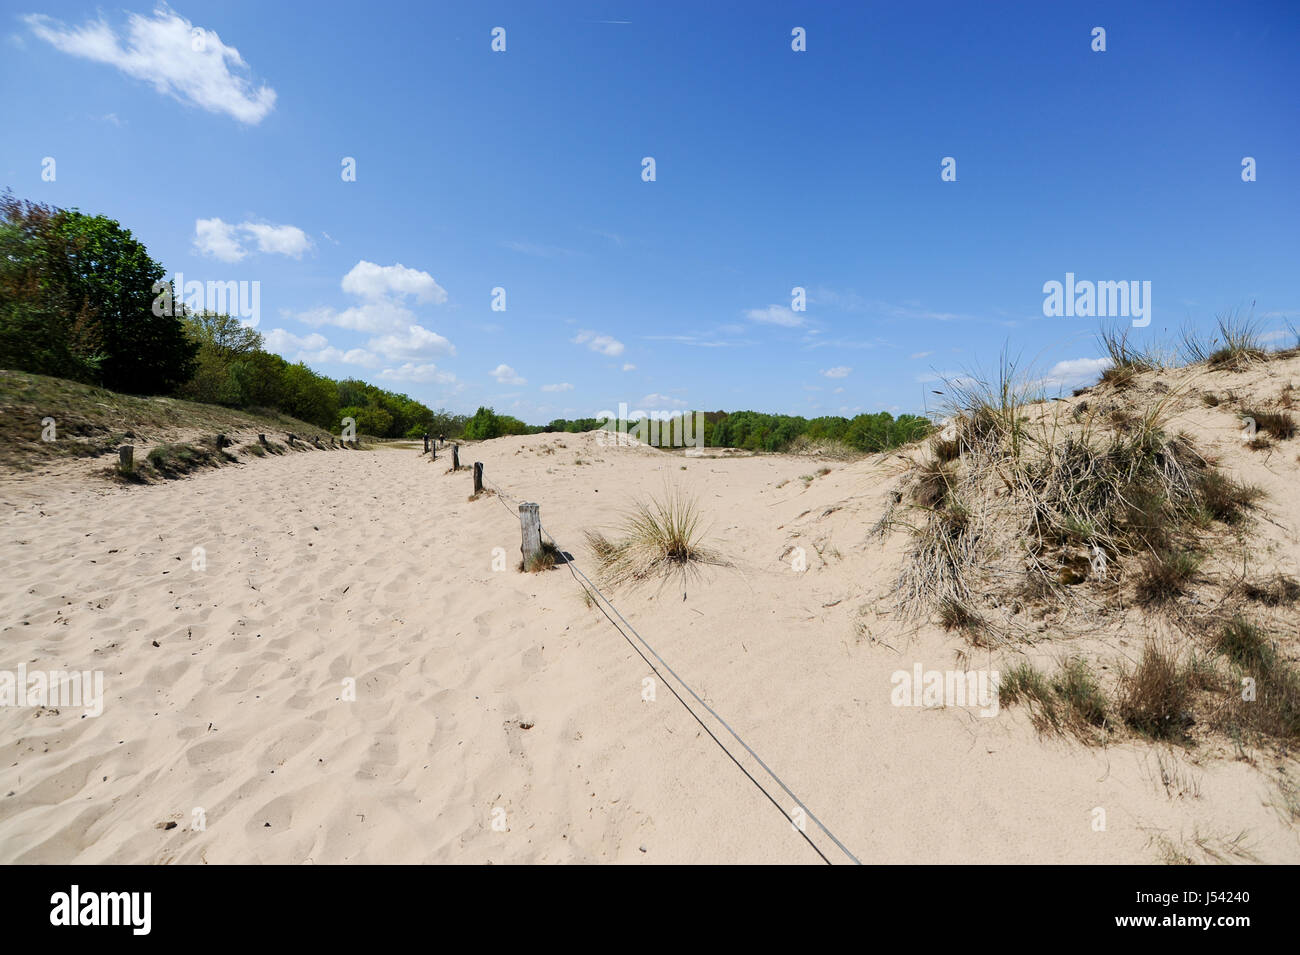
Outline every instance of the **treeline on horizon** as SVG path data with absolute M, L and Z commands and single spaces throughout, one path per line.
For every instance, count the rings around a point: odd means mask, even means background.
M 824 416 L 815 418 L 750 411 L 714 411 L 702 413 L 705 446 L 771 452 L 785 450 L 801 439 L 815 443 L 830 442 L 868 453 L 886 450 L 922 438 L 933 429 L 933 423 L 926 417 L 908 414 L 895 417 L 888 412 L 858 415 L 854 417 Z M 517 418 L 497 414 L 489 408 L 480 408 L 465 426 L 464 437 L 474 439 L 544 432 L 580 433 L 614 426 L 605 418 L 555 419 L 544 426 L 528 426 Z M 695 412 L 685 412 L 660 422 L 659 431 L 666 445 L 670 434 L 693 433 Z M 636 421 L 624 425 L 629 433 L 636 435 Z M 685 428 L 672 422 L 677 416 L 686 418 Z
M 7 191 L 0 198 L 0 367 L 69 379 L 135 395 L 162 395 L 249 411 L 276 411 L 332 431 L 351 416 L 359 433 L 378 438 L 414 438 L 426 433 L 470 440 L 547 432 L 583 432 L 605 427 L 606 418 L 556 419 L 541 427 L 481 406 L 472 417 L 433 409 L 409 397 L 357 379 L 334 379 L 265 350 L 262 334 L 230 315 L 185 307 L 176 288 L 170 291 L 171 309 L 155 309 L 158 282 L 169 288 L 164 267 L 117 220 L 17 199 Z M 933 424 L 919 415 L 866 414 L 812 418 L 748 411 L 703 413 L 705 445 L 760 451 L 782 451 L 798 440 L 835 442 L 866 453 L 883 450 L 923 437 Z

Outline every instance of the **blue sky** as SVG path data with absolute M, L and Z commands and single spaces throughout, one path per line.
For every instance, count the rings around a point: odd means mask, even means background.
M 357 376 L 453 411 L 488 404 L 536 423 L 611 409 L 744 408 L 811 415 L 923 409 L 938 376 L 992 368 L 1005 345 L 1058 386 L 1088 382 L 1097 374 L 1096 317 L 1044 317 L 1044 282 L 1078 280 L 1151 282 L 1151 325 L 1133 330 L 1138 343 L 1173 337 L 1185 323 L 1208 328 L 1217 312 L 1251 307 L 1270 331 L 1300 322 L 1300 56 L 1300 5 L 1289 3 L 508 4 L 187 2 L 155 7 L 5 0 L 0 78 L 7 114 L 0 154 L 0 182 L 19 196 L 119 218 L 170 271 L 191 280 L 260 282 L 258 325 L 272 349 L 336 377 Z M 807 311 L 792 311 L 792 288 L 807 289 Z M 956 181 L 940 180 L 944 156 L 956 160 Z M 1256 181 L 1242 181 L 1242 157 L 1255 158 Z M 491 50 L 493 27 L 505 28 L 506 51 Z M 793 28 L 806 29 L 806 51 L 791 50 Z M 356 159 L 356 182 L 342 179 L 343 157 Z M 495 287 L 505 288 L 506 311 L 490 308 Z M 655 182 L 642 181 L 645 156 L 655 158 Z M 1096 26 L 1105 28 L 1106 51 L 1092 50 Z

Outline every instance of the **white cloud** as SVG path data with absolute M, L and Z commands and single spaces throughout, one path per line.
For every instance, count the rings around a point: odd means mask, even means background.
M 375 302 L 347 308 L 340 311 L 329 307 L 320 307 L 299 313 L 295 317 L 303 323 L 314 326 L 328 325 L 375 334 L 400 332 L 417 323 L 417 318 L 411 310 L 393 302 Z
M 236 235 L 236 227 L 218 218 L 195 220 L 194 248 L 203 255 L 215 258 L 221 261 L 233 263 L 241 260 L 247 255 Z
M 1060 361 L 1053 366 L 1040 383 L 1046 387 L 1072 388 L 1094 383 L 1098 378 L 1112 363 L 1109 358 L 1080 358 Z
M 328 345 L 327 339 L 319 333 L 312 333 L 306 336 L 297 336 L 283 329 L 278 328 L 268 330 L 264 335 L 266 347 L 271 351 L 282 354 L 288 351 L 296 351 L 307 348 L 319 349 Z
M 418 302 L 440 304 L 447 302 L 447 293 L 429 273 L 400 265 L 382 266 L 361 259 L 343 278 L 342 287 L 344 291 L 364 299 L 373 301 L 382 300 L 389 296 L 414 296 Z
M 917 360 L 931 356 L 934 352 L 930 351 L 922 351 L 911 354 L 909 358 L 913 360 Z
M 414 359 L 426 357 L 433 354 L 455 354 L 455 349 L 446 338 L 417 324 L 412 324 L 407 329 L 405 334 L 393 334 L 372 338 L 367 346 L 387 359 Z
M 763 324 L 770 324 L 788 327 L 796 327 L 803 324 L 804 318 L 803 313 L 797 313 L 787 306 L 777 305 L 770 305 L 765 309 L 751 309 L 746 312 L 746 316 L 752 321 Z
M 669 396 L 657 393 L 652 393 L 643 397 L 638 403 L 645 405 L 665 405 L 673 407 L 685 407 L 688 403 L 679 399 Z
M 576 344 L 584 344 L 591 350 L 610 357 L 616 357 L 622 354 L 625 349 L 625 345 L 610 336 L 587 330 L 583 330 L 571 341 Z
M 270 329 L 263 335 L 266 349 L 292 360 L 319 363 L 324 362 L 354 364 L 369 368 L 377 367 L 378 361 L 375 355 L 363 349 L 352 349 L 345 351 L 330 345 L 325 337 L 317 332 L 304 336 L 297 336 L 283 329 Z
M 541 391 L 546 392 L 564 392 L 573 390 L 574 386 L 570 383 L 564 383 L 541 385 Z
M 636 365 L 631 363 L 624 363 L 621 369 L 625 372 L 637 369 L 636 368 Z
M 258 246 L 259 251 L 299 258 L 312 247 L 312 242 L 302 229 L 291 225 L 275 225 L 244 222 L 239 227 L 251 236 Z
M 131 13 L 122 38 L 102 19 L 74 28 L 45 15 L 33 14 L 22 17 L 35 35 L 66 54 L 114 66 L 131 77 L 151 83 L 158 92 L 215 113 L 224 113 L 244 124 L 257 125 L 275 106 L 276 92 L 265 84 L 254 88 L 247 65 L 235 47 L 225 45 L 215 31 L 202 29 L 162 6 L 150 18 Z
M 385 369 L 379 373 L 380 377 L 396 381 L 419 383 L 435 382 L 441 384 L 450 384 L 456 381 L 455 373 L 440 371 L 434 363 L 419 363 L 407 362 L 399 367 Z
M 847 377 L 851 371 L 851 367 L 845 366 L 838 366 L 823 370 L 819 373 L 827 378 L 836 379 Z
M 500 384 L 517 385 L 522 385 L 526 384 L 526 380 L 518 375 L 516 371 L 510 366 L 503 363 L 490 372 L 491 376 Z
M 248 222 L 236 224 L 226 223 L 221 218 L 196 219 L 194 246 L 199 253 L 226 262 L 237 262 L 245 258 L 248 252 L 240 238 L 240 234 L 255 243 L 259 251 L 290 256 L 297 259 L 313 245 L 304 231 L 293 225 L 276 225 Z

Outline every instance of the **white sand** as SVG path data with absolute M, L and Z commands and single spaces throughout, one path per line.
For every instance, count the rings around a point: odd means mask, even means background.
M 85 863 L 644 862 L 818 863 L 816 855 L 661 685 L 654 703 L 641 699 L 648 668 L 600 614 L 587 607 L 568 570 L 519 574 L 519 523 L 497 497 L 468 502 L 471 475 L 431 463 L 415 449 L 288 454 L 148 487 L 118 487 L 84 476 L 89 465 L 0 483 L 0 554 L 7 579 L 0 605 L 1 668 L 103 668 L 104 715 L 0 707 L 0 861 Z M 844 464 L 804 486 L 819 462 L 775 456 L 684 459 L 641 449 L 601 449 L 592 436 L 537 435 L 464 448 L 461 461 L 483 460 L 489 481 L 540 505 L 544 525 L 590 570 L 581 531 L 612 524 L 627 501 L 674 481 L 698 495 L 715 545 L 732 562 L 687 585 L 614 590 L 619 608 L 864 862 L 1155 862 L 1159 836 L 1180 843 L 1243 840 L 1262 862 L 1300 862 L 1300 841 L 1271 804 L 1276 792 L 1260 767 L 1134 742 L 1103 749 L 1039 737 L 1017 708 L 985 720 L 971 710 L 892 707 L 890 675 L 900 668 L 952 669 L 961 640 L 927 625 L 911 634 L 871 608 L 882 607 L 905 541 L 865 542 L 888 494 L 891 459 Z M 1158 752 L 1192 790 L 1180 796 L 1161 783 Z M 809 570 L 795 573 L 786 552 L 804 546 Z M 809 824 L 817 842 L 834 862 L 845 858 Z M 191 570 L 192 548 L 206 548 L 206 571 Z M 863 605 L 873 641 L 854 632 Z M 347 677 L 355 678 L 356 702 L 339 699 Z M 1106 810 L 1106 831 L 1093 831 L 1095 806 Z M 505 551 L 507 570 L 492 571 L 495 547 Z M 504 810 L 505 832 L 493 829 L 494 810 Z

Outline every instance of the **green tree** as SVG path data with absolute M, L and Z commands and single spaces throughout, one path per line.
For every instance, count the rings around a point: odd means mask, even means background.
M 50 281 L 63 285 L 72 304 L 77 304 L 81 328 L 74 334 L 103 356 L 99 364 L 104 387 L 139 394 L 169 393 L 192 376 L 197 346 L 186 336 L 180 317 L 155 308 L 155 284 L 162 281 L 166 271 L 129 232 L 113 220 L 103 216 L 87 216 L 74 209 L 58 211 L 52 224 L 63 254 L 49 256 Z
M 47 205 L 18 200 L 7 192 L 0 198 L 0 366 L 95 383 L 101 379 L 100 365 L 105 357 L 92 331 L 89 303 L 75 300 L 72 288 L 58 278 L 72 253 L 69 243 L 56 227 L 60 211 Z

